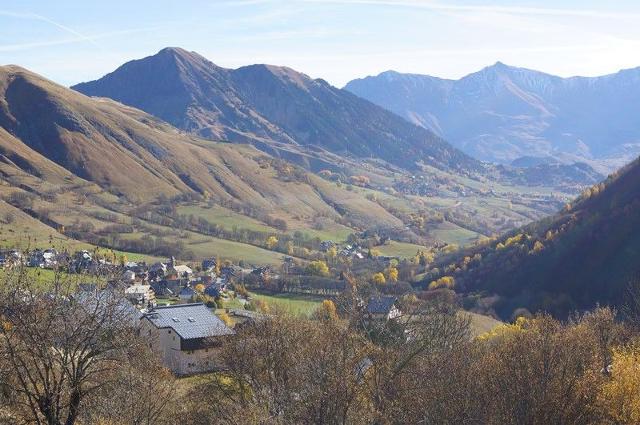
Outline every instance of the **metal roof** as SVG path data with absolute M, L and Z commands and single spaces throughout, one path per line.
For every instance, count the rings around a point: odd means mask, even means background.
M 151 321 L 158 328 L 171 328 L 183 339 L 188 339 L 203 338 L 217 336 L 230 335 L 235 332 L 228 327 L 202 303 L 195 303 L 191 304 L 181 304 L 169 306 L 163 306 L 157 307 L 150 311 L 145 317 Z

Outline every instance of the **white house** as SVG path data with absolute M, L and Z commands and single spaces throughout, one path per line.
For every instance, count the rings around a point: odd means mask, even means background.
M 392 296 L 374 296 L 369 299 L 366 310 L 370 318 L 376 320 L 391 320 L 399 317 L 403 314 L 398 308 L 396 304 L 397 302 L 397 298 Z
M 142 317 L 142 335 L 149 338 L 151 347 L 158 351 L 166 367 L 178 375 L 186 375 L 214 370 L 221 366 L 216 360 L 216 348 L 221 344 L 221 339 L 233 334 L 233 330 L 228 327 L 202 303 L 196 303 L 157 307 Z
M 135 284 L 125 289 L 125 297 L 130 300 L 133 304 L 141 306 L 143 308 L 154 307 L 156 304 L 155 292 L 150 285 L 140 284 Z

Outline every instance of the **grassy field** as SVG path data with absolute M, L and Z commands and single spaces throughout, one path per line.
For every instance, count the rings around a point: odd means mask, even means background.
M 203 203 L 196 205 L 179 206 L 176 211 L 180 214 L 193 215 L 196 217 L 201 217 L 226 229 L 231 231 L 234 227 L 256 231 L 273 232 L 277 232 L 276 229 L 247 216 L 240 215 L 240 214 L 225 208 L 218 206 L 209 207 Z
M 187 247 L 193 251 L 197 258 L 204 258 L 217 257 L 237 262 L 241 260 L 249 264 L 258 265 L 272 265 L 277 266 L 281 264 L 284 254 L 279 252 L 271 251 L 251 245 L 212 237 L 208 237 L 191 232 L 187 232 L 189 239 L 184 241 Z
M 271 295 L 256 293 L 251 293 L 251 298 L 264 301 L 272 309 L 279 309 L 293 315 L 309 316 L 317 309 L 322 302 L 324 298 L 310 295 L 288 294 L 275 294 Z
M 461 246 L 466 245 L 476 240 L 480 235 L 477 233 L 460 227 L 451 223 L 446 222 L 441 224 L 438 228 L 432 230 L 431 234 L 436 238 L 443 241 Z
M 86 283 L 100 283 L 101 279 L 94 276 L 82 274 L 69 274 L 65 272 L 58 272 L 49 269 L 33 268 L 24 268 L 25 273 L 24 280 L 33 283 L 35 283 L 37 287 L 42 288 L 50 287 L 56 279 L 56 272 L 61 283 L 69 284 L 71 288 L 76 288 L 78 285 Z M 17 269 L 11 270 L 0 268 L 0 282 L 5 282 L 8 278 L 10 281 L 17 278 L 20 272 Z M 102 283 L 105 281 L 102 278 Z
M 390 243 L 376 247 L 375 249 L 379 251 L 382 255 L 395 257 L 406 258 L 411 258 L 415 256 L 417 252 L 421 250 L 424 251 L 428 248 L 424 246 L 414 244 L 392 241 Z

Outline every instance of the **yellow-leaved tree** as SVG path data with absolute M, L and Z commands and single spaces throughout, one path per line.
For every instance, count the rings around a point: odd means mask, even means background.
M 387 270 L 386 274 L 389 281 L 394 282 L 394 283 L 398 281 L 398 277 L 399 273 L 397 268 L 395 267 L 389 267 Z
M 381 285 L 386 283 L 386 279 L 383 273 L 379 272 L 373 275 L 371 279 L 371 282 L 378 285 Z
M 269 236 L 266 240 L 266 247 L 269 249 L 273 249 L 278 243 L 278 239 L 274 236 Z
M 431 282 L 428 287 L 429 290 L 433 290 L 443 288 L 453 289 L 455 285 L 455 281 L 454 277 L 450 276 L 444 276 L 432 282 Z
M 314 313 L 314 317 L 319 320 L 327 322 L 328 321 L 334 321 L 338 319 L 337 310 L 335 304 L 332 300 L 323 300 L 322 304 L 318 307 Z
M 609 418 L 616 424 L 640 424 L 640 346 L 634 346 L 614 350 L 613 354 L 610 379 L 602 386 L 598 399 L 598 403 Z
M 326 263 L 320 260 L 311 261 L 306 268 L 307 274 L 318 276 L 325 276 L 323 277 L 329 276 L 329 269 Z

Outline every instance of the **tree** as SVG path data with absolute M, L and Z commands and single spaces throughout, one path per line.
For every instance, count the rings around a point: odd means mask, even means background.
M 616 349 L 613 354 L 613 361 L 611 367 L 611 379 L 604 383 L 600 391 L 598 398 L 598 405 L 610 421 L 617 424 L 635 424 L 640 423 L 640 392 L 637 391 L 640 386 L 640 369 L 637 367 L 640 362 L 640 348 L 636 345 L 626 348 Z
M 235 337 L 227 340 L 222 346 L 220 358 L 226 366 L 225 372 L 204 377 L 188 397 L 198 402 L 188 407 L 185 422 L 212 423 L 230 424 L 249 423 L 295 424 L 301 423 L 337 425 L 342 424 L 371 424 L 374 416 L 367 395 L 368 358 L 375 349 L 365 338 L 337 322 L 323 322 L 284 316 L 276 316 L 248 323 L 239 330 Z
M 333 301 L 329 300 L 323 300 L 322 304 L 318 307 L 314 313 L 314 317 L 319 320 L 324 321 L 333 321 L 338 320 L 338 317 L 336 307 Z
M 378 272 L 372 275 L 371 281 L 372 283 L 378 285 L 382 285 L 386 283 L 386 280 L 384 274 L 380 272 Z
M 432 282 L 431 282 L 428 287 L 429 290 L 432 290 L 444 288 L 452 289 L 455 285 L 455 279 L 451 276 L 444 276 Z
M 30 281 L 25 271 L 21 270 L 15 275 L 10 275 L 2 288 L 0 299 L 0 315 L 3 325 L 0 331 L 0 358 L 4 358 L 10 367 L 8 379 L 11 383 L 19 416 L 28 422 L 52 425 L 73 425 L 78 421 L 82 413 L 83 402 L 112 379 L 112 373 L 137 352 L 139 341 L 135 334 L 136 316 L 132 314 L 125 300 L 114 291 L 94 291 L 74 293 L 72 282 L 64 280 L 57 276 L 46 292 Z
M 268 249 L 272 249 L 276 247 L 278 243 L 278 240 L 274 235 L 270 236 L 266 239 L 266 246 Z
M 328 267 L 325 262 L 320 260 L 316 260 L 309 263 L 306 268 L 306 273 L 310 275 L 321 276 L 329 276 L 330 272 Z
M 387 271 L 387 276 L 390 281 L 395 283 L 396 282 L 398 281 L 398 269 L 395 267 L 389 267 Z
M 102 386 L 87 397 L 83 404 L 84 408 L 81 415 L 82 423 L 148 425 L 154 425 L 158 424 L 169 425 L 177 423 L 180 419 L 176 414 L 180 405 L 176 388 L 176 379 L 168 369 L 159 366 L 157 356 L 145 345 L 141 345 L 134 356 L 129 357 L 120 364 L 110 375 L 109 379 L 104 381 Z
M 532 251 L 532 253 L 538 253 L 542 251 L 545 248 L 543 244 L 539 241 L 535 241 Z
M 218 316 L 227 326 L 231 326 L 233 325 L 233 321 L 230 316 L 225 312 L 223 312 L 218 315 Z
M 336 246 L 331 246 L 327 251 L 327 253 L 326 254 L 328 259 L 332 261 L 336 258 L 338 253 L 337 248 Z

